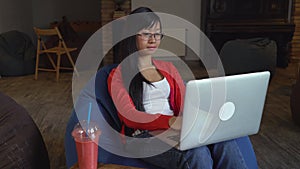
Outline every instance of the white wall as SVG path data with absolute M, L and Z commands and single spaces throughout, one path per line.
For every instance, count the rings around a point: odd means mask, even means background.
M 56 21 L 60 21 L 62 20 L 62 16 L 66 16 L 69 21 L 100 21 L 101 11 L 100 12 L 101 7 L 100 0 L 90 0 L 86 1 L 78 0 L 32 0 L 33 2 L 33 24 L 40 27 L 48 27 L 50 23 Z
M 100 0 L 90 0 L 86 1 L 78 0 L 0 0 L 0 33 L 6 32 L 12 30 L 16 30 L 27 33 L 29 36 L 33 36 L 33 26 L 40 27 L 49 27 L 49 24 L 54 21 L 61 21 L 62 16 L 66 16 L 70 21 L 73 20 L 96 21 L 100 21 L 101 11 Z
M 200 27 L 201 4 L 201 0 L 132 0 L 132 9 L 134 9 L 138 7 L 143 6 L 151 8 L 154 12 L 161 12 L 165 13 L 172 14 L 185 19 L 197 26 Z
M 32 19 L 32 1 L 30 0 L 1 0 L 0 3 L 0 33 L 3 33 L 12 30 L 16 30 L 30 34 L 33 32 L 32 29 L 33 20 Z
M 143 6 L 151 8 L 154 12 L 160 12 L 174 15 L 184 19 L 190 22 L 199 28 L 201 27 L 201 0 L 147 0 L 132 0 L 132 9 Z M 161 47 L 166 50 L 166 49 L 173 53 L 177 55 L 183 52 L 179 51 L 179 49 L 183 48 L 177 45 L 180 45 L 174 39 L 172 43 L 168 38 L 167 44 L 162 41 Z M 193 54 L 194 53 L 190 50 L 186 50 L 186 52 L 185 59 L 190 60 L 198 60 L 199 58 Z M 195 37 L 187 36 L 186 41 L 188 41 L 191 43 L 198 43 L 200 44 L 200 38 L 196 40 L 195 41 Z M 178 27 L 174 29 L 179 29 L 183 30 L 182 27 Z M 200 45 L 196 49 L 198 53 Z M 192 31 L 187 29 L 190 29 L 188 28 L 187 28 L 186 31 Z

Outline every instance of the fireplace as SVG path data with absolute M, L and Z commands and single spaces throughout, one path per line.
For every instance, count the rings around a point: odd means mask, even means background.
M 241 39 L 259 37 L 264 37 L 269 38 L 275 41 L 277 45 L 277 66 L 282 67 L 287 67 L 289 60 L 289 48 L 295 28 L 295 25 L 291 22 L 292 4 L 292 0 L 227 0 L 202 0 L 202 23 L 204 31 L 215 47 L 217 51 L 220 51 L 224 43 L 230 40 L 237 39 Z

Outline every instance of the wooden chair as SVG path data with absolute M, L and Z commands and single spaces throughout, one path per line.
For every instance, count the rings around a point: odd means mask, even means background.
M 48 71 L 52 71 L 56 72 L 56 82 L 57 80 L 58 82 L 59 78 L 60 69 L 74 70 L 76 74 L 78 74 L 73 60 L 70 54 L 70 52 L 77 50 L 77 48 L 68 48 L 58 28 L 56 27 L 55 27 L 51 29 L 42 29 L 34 27 L 35 32 L 37 36 L 37 45 L 36 62 L 35 75 L 35 79 L 38 79 L 38 72 L 39 70 Z M 46 54 L 53 68 L 51 69 L 52 68 L 39 67 L 39 63 L 40 57 L 44 54 Z M 45 43 L 45 40 L 47 40 L 47 37 L 50 38 L 54 36 L 57 36 L 58 40 L 57 46 L 53 46 L 48 48 Z M 72 66 L 73 67 L 62 67 L 61 64 L 61 56 L 67 56 L 67 57 L 70 62 Z M 56 56 L 56 64 L 54 61 Z

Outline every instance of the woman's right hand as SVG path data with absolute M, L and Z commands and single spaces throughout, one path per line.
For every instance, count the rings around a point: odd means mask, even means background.
M 170 128 L 177 130 L 180 130 L 182 125 L 182 117 L 180 116 L 176 116 L 178 117 L 174 116 L 169 119 L 169 124 Z

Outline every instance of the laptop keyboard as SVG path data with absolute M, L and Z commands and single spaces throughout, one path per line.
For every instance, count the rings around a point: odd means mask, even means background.
M 179 141 L 180 137 L 180 135 L 178 134 L 176 135 L 168 136 L 167 138 L 174 141 Z

